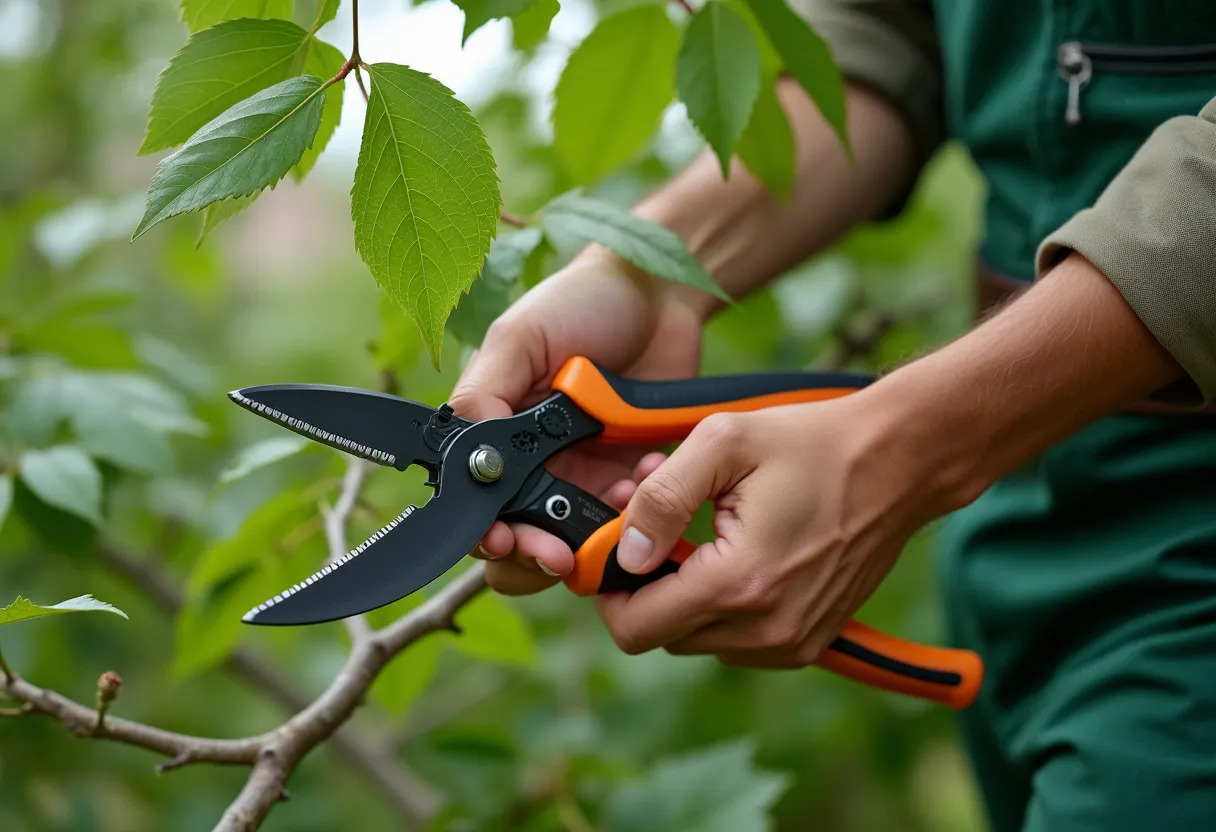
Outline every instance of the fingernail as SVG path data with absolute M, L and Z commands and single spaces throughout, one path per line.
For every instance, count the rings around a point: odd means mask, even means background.
M 560 574 L 554 571 L 538 558 L 535 561 L 538 567 L 547 575 L 551 577 L 558 578 L 562 577 Z
M 487 559 L 492 560 L 497 560 L 500 556 L 492 553 L 486 549 L 483 545 L 479 543 L 477 547 L 481 554 Z
M 653 542 L 643 533 L 634 527 L 629 527 L 625 532 L 617 548 L 617 560 L 621 567 L 629 572 L 636 573 L 642 570 L 647 564 L 653 549 Z

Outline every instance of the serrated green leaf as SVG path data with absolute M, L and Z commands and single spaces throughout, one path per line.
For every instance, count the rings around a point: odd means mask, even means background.
M 449 314 L 477 274 L 496 231 L 500 207 L 499 182 L 487 140 L 472 113 L 447 88 L 430 76 L 396 64 L 376 64 L 371 67 L 372 88 L 352 193 L 356 247 L 380 286 L 402 307 L 419 328 L 435 368 L 439 368 L 444 326 Z
M 465 16 L 465 23 L 462 36 L 462 47 L 471 34 L 486 23 L 494 19 L 508 17 L 521 13 L 538 0 L 453 0 L 454 4 L 461 8 Z
M 805 20 L 790 9 L 785 0 L 745 0 L 787 69 L 807 93 L 828 123 L 834 129 L 847 152 L 852 156 L 846 130 L 846 106 L 843 76 L 827 44 L 809 25 Z
M 153 95 L 145 137 L 138 153 L 145 154 L 181 144 L 222 113 L 255 93 L 287 78 L 306 44 L 307 32 L 290 21 L 242 19 L 229 21 L 194 35 L 176 54 L 159 78 Z
M 775 90 L 775 79 L 766 79 L 762 85 L 747 125 L 736 147 L 736 152 L 749 171 L 783 202 L 788 203 L 795 176 L 795 146 L 788 119 Z
M 161 162 L 149 188 L 145 214 L 132 236 L 133 240 L 158 223 L 173 216 L 198 210 L 212 203 L 257 192 L 280 179 L 297 162 L 313 140 L 319 125 L 323 101 L 319 93 L 323 81 L 313 76 L 305 75 L 289 79 L 259 92 L 227 110 L 192 136 L 183 147 Z
M 754 766 L 752 744 L 747 741 L 727 743 L 658 761 L 637 780 L 618 786 L 610 796 L 605 810 L 603 828 L 608 832 L 667 832 L 678 829 L 682 832 L 766 832 L 776 826 L 768 811 L 790 784 L 788 776 L 761 771 Z
M 241 197 L 231 198 L 210 204 L 203 209 L 199 234 L 195 242 L 196 247 L 200 246 L 209 234 L 225 221 L 246 210 L 260 195 L 260 192 Z
M 640 268 L 656 276 L 703 290 L 730 303 L 730 298 L 716 283 L 673 232 L 613 204 L 570 193 L 557 197 L 542 210 L 542 225 L 546 234 L 561 239 L 599 243 Z
M 751 31 L 745 21 L 721 2 L 709 2 L 697 12 L 686 29 L 676 68 L 676 83 L 679 96 L 686 106 L 689 117 L 717 154 L 724 179 L 729 173 L 730 161 L 736 145 L 747 123 L 760 86 L 760 55 Z
M 192 33 L 211 27 L 218 23 L 243 18 L 290 18 L 293 8 L 293 0 L 181 0 L 180 7 L 182 21 Z
M 463 631 L 450 642 L 456 649 L 468 655 L 505 665 L 523 667 L 535 666 L 537 659 L 536 646 L 529 627 L 522 615 L 500 597 L 491 593 L 483 593 L 456 614 L 456 623 Z
M 674 93 L 674 65 L 679 46 L 679 33 L 661 4 L 645 4 L 605 17 L 572 53 L 557 83 L 553 113 L 554 145 L 575 185 L 591 184 L 630 161 L 654 133 Z
M 547 36 L 553 19 L 560 9 L 559 0 L 535 0 L 521 12 L 511 17 L 512 29 L 512 44 L 515 49 L 527 53 L 532 52 Z
M 43 502 L 97 524 L 101 522 L 100 510 L 102 482 L 100 473 L 90 457 L 80 449 L 72 446 L 61 445 L 46 449 L 28 451 L 19 458 L 19 468 L 22 481 Z
M 340 0 L 321 0 L 317 5 L 316 15 L 310 31 L 315 33 L 322 27 L 335 18 L 340 4 Z
M 397 716 L 404 714 L 409 707 L 427 687 L 436 675 L 441 649 L 441 640 L 434 637 L 428 637 L 414 643 L 391 660 L 378 675 L 370 691 L 372 699 L 389 712 Z
M 327 87 L 323 94 L 325 98 L 319 127 L 312 143 L 292 170 L 295 180 L 301 182 L 313 167 L 339 125 L 343 103 L 345 84 L 344 80 Z M 339 49 L 325 42 L 312 39 L 304 66 L 304 73 L 324 79 L 332 78 L 340 71 L 346 59 Z
M 0 529 L 2 529 L 6 520 L 12 505 L 14 486 L 14 482 L 11 475 L 5 474 L 0 476 Z
M 104 611 L 128 618 L 125 612 L 105 602 L 97 600 L 89 593 L 49 606 L 37 605 L 19 595 L 14 602 L 6 607 L 0 608 L 0 625 L 15 623 L 15 622 L 71 612 Z
M 220 474 L 219 483 L 229 483 L 242 478 L 257 470 L 288 458 L 298 453 L 310 444 L 308 440 L 302 437 L 278 437 L 258 442 L 243 449 L 231 465 Z

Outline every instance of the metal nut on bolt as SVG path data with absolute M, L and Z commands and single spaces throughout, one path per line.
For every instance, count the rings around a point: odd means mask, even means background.
M 482 482 L 495 482 L 501 477 L 504 470 L 504 460 L 500 452 L 495 448 L 484 445 L 473 451 L 469 458 L 469 470 L 474 478 Z

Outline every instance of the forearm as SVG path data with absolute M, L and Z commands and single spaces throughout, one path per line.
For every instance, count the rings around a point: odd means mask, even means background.
M 936 515 L 966 505 L 993 482 L 1091 422 L 1182 377 L 1182 369 L 1149 332 L 1111 282 L 1083 257 L 1073 254 L 1018 299 L 960 339 L 888 375 L 857 395 L 868 399 L 868 410 L 887 422 L 875 451 L 900 455 L 923 478 L 922 487 Z
M 898 112 L 880 96 L 853 85 L 848 88 L 848 126 L 856 162 L 850 167 L 839 141 L 807 96 L 793 81 L 782 81 L 778 89 L 795 137 L 796 174 L 789 204 L 783 204 L 735 158 L 728 179 L 723 179 L 716 159 L 708 151 L 635 207 L 636 212 L 675 231 L 728 294 L 739 299 L 833 242 L 856 224 L 879 215 L 906 190 L 915 173 L 915 153 L 912 135 Z M 669 288 L 707 317 L 722 305 L 709 295 L 682 286 Z M 604 252 L 591 250 L 585 257 L 606 257 Z

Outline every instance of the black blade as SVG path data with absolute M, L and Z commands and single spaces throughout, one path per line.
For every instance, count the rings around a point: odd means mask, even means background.
M 403 470 L 414 462 L 432 467 L 438 463 L 439 456 L 436 449 L 428 447 L 424 434 L 429 421 L 437 412 L 434 408 L 402 398 L 363 389 L 325 385 L 303 384 L 278 384 L 243 388 L 228 394 L 235 403 L 307 437 L 354 455 Z
M 297 625 L 326 622 L 359 614 L 399 600 L 433 581 L 457 563 L 478 541 L 493 520 L 495 509 L 491 506 L 484 522 L 478 522 L 468 506 L 456 500 L 444 500 L 437 496 L 420 509 L 409 508 L 342 559 L 249 611 L 243 618 L 245 623 L 272 625 Z

